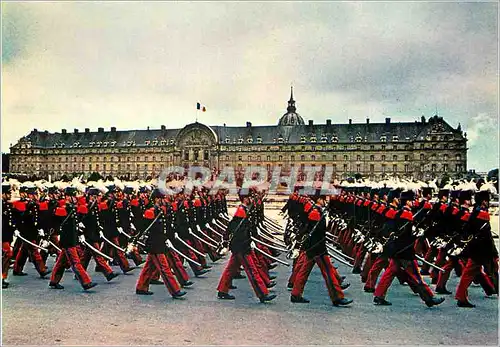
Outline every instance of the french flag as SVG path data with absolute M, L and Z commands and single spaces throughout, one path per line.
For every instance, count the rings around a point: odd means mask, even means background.
M 201 104 L 201 103 L 198 102 L 197 105 L 197 110 L 201 110 L 202 112 L 206 112 L 206 106 Z

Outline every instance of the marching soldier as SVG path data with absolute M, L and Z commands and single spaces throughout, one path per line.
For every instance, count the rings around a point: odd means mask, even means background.
M 16 228 L 15 223 L 13 216 L 13 211 L 11 201 L 11 185 L 2 183 L 2 288 L 5 289 L 10 285 L 7 281 L 9 268 L 10 266 L 10 261 L 13 255 L 13 251 L 11 245 Z

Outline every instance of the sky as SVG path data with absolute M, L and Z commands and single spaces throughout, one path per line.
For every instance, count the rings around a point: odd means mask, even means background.
M 292 83 L 298 112 L 307 121 L 323 123 L 330 118 L 333 123 L 362 122 L 381 122 L 388 116 L 394 121 L 412 121 L 438 113 L 454 128 L 460 123 L 469 138 L 468 168 L 483 172 L 498 166 L 499 155 L 498 140 L 498 3 L 344 2 L 276 2 L 272 3 L 198 2 L 57 2 L 6 3 L 2 5 L 2 87 L 1 148 L 3 152 L 33 129 L 55 131 L 91 128 L 144 129 L 150 127 L 180 128 L 196 120 L 196 102 L 206 105 L 208 111 L 199 114 L 198 121 L 210 125 L 244 125 L 248 120 L 254 125 L 277 124 L 279 117 L 285 112 Z

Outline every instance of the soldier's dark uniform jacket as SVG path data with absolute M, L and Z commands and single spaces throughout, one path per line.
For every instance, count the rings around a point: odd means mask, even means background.
M 69 248 L 77 246 L 79 232 L 77 227 L 79 222 L 76 210 L 78 209 L 74 204 L 70 203 L 66 203 L 66 205 L 62 207 L 57 207 L 55 213 L 55 218 L 59 219 L 60 231 L 60 246 L 63 248 Z
M 389 256 L 394 258 L 408 260 L 414 260 L 414 248 L 413 246 L 416 239 L 412 232 L 413 219 L 413 215 L 410 208 L 405 206 L 400 210 L 398 211 L 395 217 L 394 232 L 396 234 L 396 238 L 389 241 L 387 247 Z
M 151 254 L 162 254 L 167 252 L 167 248 L 166 244 L 167 238 L 167 223 L 166 216 L 162 209 L 158 205 L 153 207 L 149 208 L 144 212 L 144 217 L 148 226 L 152 223 L 159 214 L 161 215 L 148 230 L 146 242 L 145 243 L 146 247 L 146 251 Z
M 36 240 L 38 233 L 37 228 L 38 214 L 38 210 L 37 205 L 35 201 L 25 199 L 21 199 L 14 203 L 14 215 L 15 223 L 18 229 L 23 237 L 29 240 Z
M 243 204 L 241 204 L 237 209 L 232 219 L 227 228 L 226 234 L 224 235 L 225 241 L 229 241 L 229 247 L 232 252 L 235 253 L 245 254 L 249 253 L 251 249 L 250 245 L 251 241 L 250 234 L 251 231 L 250 224 L 248 217 L 248 207 Z
M 99 204 L 100 222 L 103 227 L 104 231 L 103 231 L 106 238 L 110 239 L 119 236 L 116 214 L 115 210 L 114 201 L 110 199 L 103 199 Z
M 13 216 L 13 211 L 12 204 L 6 200 L 2 199 L 2 242 L 7 242 L 11 243 L 13 240 L 13 234 L 16 229 L 15 222 Z
M 97 202 L 86 204 L 80 204 L 77 208 L 77 212 L 79 219 L 85 226 L 84 233 L 85 238 L 87 242 L 91 243 L 100 242 L 100 238 L 99 234 L 100 228 L 99 213 L 98 206 Z
M 308 214 L 308 239 L 306 243 L 305 241 L 306 254 L 308 258 L 312 259 L 317 256 L 325 254 L 327 252 L 326 245 L 326 219 L 322 217 L 322 210 L 320 206 L 314 205 Z
M 490 217 L 488 212 L 478 207 L 477 206 L 469 216 L 467 232 L 472 239 L 467 245 L 462 254 L 463 256 L 468 257 L 477 262 L 481 263 L 491 261 L 491 259 L 498 257 L 498 252 L 494 243 L 491 232 Z

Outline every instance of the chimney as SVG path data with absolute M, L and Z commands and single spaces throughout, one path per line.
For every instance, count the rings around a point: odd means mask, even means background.
M 331 125 L 331 119 L 327 119 L 326 122 L 327 125 Z
M 75 128 L 74 130 L 74 134 L 78 134 L 79 130 Z
M 67 132 L 67 130 L 66 129 L 62 129 L 61 133 L 62 131 L 62 134 L 66 134 Z
M 370 120 L 368 117 L 366 120 L 366 124 L 370 124 Z
M 421 119 L 421 123 L 424 124 L 426 123 L 426 119 L 425 116 L 422 115 Z
M 386 124 L 390 124 L 391 122 L 391 118 L 385 118 L 385 122 Z
M 116 127 L 111 127 L 111 132 L 116 132 Z
M 313 124 L 313 120 L 309 120 L 308 123 L 309 126 L 312 126 Z
M 46 130 L 45 129 L 44 133 L 46 136 L 50 133 Z
M 352 125 L 352 119 L 349 119 L 349 125 Z
M 104 128 L 100 127 L 99 126 L 98 131 L 99 133 L 104 132 Z
M 247 121 L 246 123 L 246 127 L 251 127 L 252 125 L 252 123 Z
M 34 134 L 38 133 L 38 130 L 36 128 L 34 128 L 33 133 L 36 133 Z
M 164 131 L 166 130 L 166 126 L 165 125 L 161 125 L 161 130 Z

